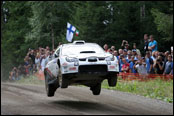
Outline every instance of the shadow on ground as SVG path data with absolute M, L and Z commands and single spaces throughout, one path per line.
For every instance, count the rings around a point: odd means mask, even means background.
M 77 110 L 85 112 L 85 111 L 90 113 L 95 112 L 99 112 L 103 113 L 101 112 L 108 114 L 131 114 L 127 112 L 123 109 L 125 108 L 121 108 L 120 106 L 116 106 L 112 107 L 108 105 L 103 104 L 96 102 L 80 101 L 68 101 L 62 100 L 64 101 L 55 101 L 50 103 L 55 105 L 53 106 L 62 107 L 60 106 L 64 107 Z

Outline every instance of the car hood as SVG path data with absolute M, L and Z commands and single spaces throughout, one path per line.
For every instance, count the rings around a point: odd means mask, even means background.
M 100 57 L 105 58 L 111 56 L 111 54 L 107 53 L 80 53 L 82 54 L 75 55 L 73 54 L 67 55 L 65 56 L 77 58 L 79 59 L 82 58 L 97 57 Z

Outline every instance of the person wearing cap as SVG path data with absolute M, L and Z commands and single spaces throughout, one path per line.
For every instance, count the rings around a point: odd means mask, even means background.
M 135 48 L 134 50 L 133 48 L 132 53 L 134 57 L 135 55 L 134 59 L 138 60 L 138 55 Z
M 123 52 L 124 58 L 127 58 L 127 49 L 124 49 Z
M 132 57 L 131 53 L 127 53 L 127 55 L 126 59 L 128 62 L 129 64 L 131 61 L 131 55 Z
M 146 60 L 145 58 L 146 63 L 146 67 L 148 74 L 154 74 L 153 65 L 153 60 L 150 55 L 150 52 L 148 51 L 146 51 Z
M 148 45 L 148 49 L 153 52 L 156 51 L 157 51 L 157 41 L 155 40 L 154 39 L 153 35 L 150 35 L 149 39 L 150 37 L 150 41 Z

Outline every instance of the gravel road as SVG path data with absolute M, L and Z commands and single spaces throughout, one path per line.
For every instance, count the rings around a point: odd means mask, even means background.
M 38 114 L 43 115 L 50 115 L 48 114 L 57 115 L 89 115 L 93 114 L 93 115 L 97 114 L 106 115 L 108 114 L 113 115 L 147 115 L 145 114 L 154 115 L 173 115 L 173 104 L 168 103 L 158 100 L 142 97 L 144 96 L 139 96 L 128 93 L 117 91 L 102 89 L 100 96 L 94 96 L 90 90 L 86 87 L 69 86 L 67 89 L 57 89 L 54 97 L 46 97 L 45 85 L 29 85 L 10 83 L 1 83 L 1 115 L 29 115 L 27 114 L 36 115 Z

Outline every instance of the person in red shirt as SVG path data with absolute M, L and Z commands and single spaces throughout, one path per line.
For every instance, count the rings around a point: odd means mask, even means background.
M 124 64 L 122 66 L 121 70 L 122 72 L 129 73 L 130 67 L 129 69 L 130 64 L 127 62 L 125 58 L 122 59 L 122 60 Z

